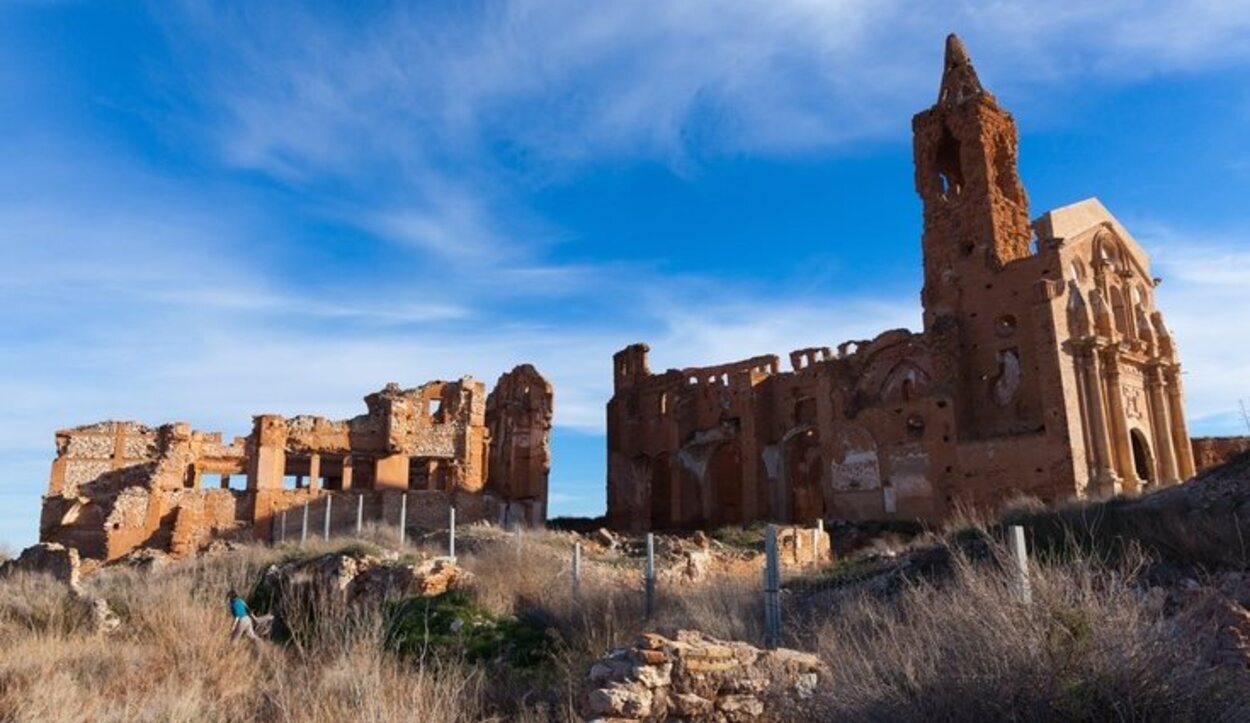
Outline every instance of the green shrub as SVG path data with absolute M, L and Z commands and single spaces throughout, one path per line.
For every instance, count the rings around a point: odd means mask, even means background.
M 712 532 L 712 538 L 728 546 L 746 549 L 762 551 L 765 546 L 765 536 L 768 523 L 758 522 L 747 527 L 737 526 L 721 527 Z
M 387 632 L 386 641 L 389 647 L 406 656 L 443 655 L 447 654 L 463 656 L 469 663 L 502 662 L 517 668 L 530 668 L 551 660 L 556 642 L 545 626 L 534 620 L 512 616 L 495 616 L 477 604 L 463 591 L 452 591 L 435 597 L 411 597 L 389 602 L 386 607 Z

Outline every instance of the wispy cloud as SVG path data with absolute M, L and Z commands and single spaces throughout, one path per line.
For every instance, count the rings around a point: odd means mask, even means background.
M 935 93 L 944 32 L 961 32 L 994 89 L 1055 103 L 1077 86 L 1250 62 L 1250 46 L 1240 41 L 1250 28 L 1250 1 L 1038 2 L 1015 0 L 985 4 L 919 5 L 892 0 L 729 2 L 707 0 L 586 3 L 573 0 L 513 0 L 440 4 L 388 2 L 346 12 L 291 2 L 248 4 L 190 1 L 152 6 L 180 54 L 188 106 L 206 109 L 203 118 L 173 118 L 180 127 L 197 129 L 227 164 L 260 172 L 344 207 L 343 218 L 378 237 L 454 262 L 485 263 L 501 259 L 533 263 L 554 232 L 524 211 L 523 197 L 534 187 L 606 164 L 653 160 L 683 172 L 710 156 L 828 151 L 861 140 L 905 135 L 909 114 Z
M 1136 236 L 1152 254 L 1155 272 L 1164 280 L 1158 291 L 1158 304 L 1176 337 L 1185 371 L 1186 400 L 1195 434 L 1244 433 L 1238 417 L 1239 400 L 1250 400 L 1250 337 L 1240 333 L 1243 319 L 1250 319 L 1250 253 L 1250 240 L 1244 233 L 1192 228 L 1180 229 L 1148 220 L 1134 224 Z
M 558 428 L 598 435 L 603 430 L 612 352 L 636 340 L 652 344 L 652 368 L 691 366 L 872 336 L 888 328 L 920 325 L 915 302 L 815 288 L 760 288 L 621 260 L 602 252 L 571 261 L 558 252 L 577 243 L 526 203 L 536 190 L 603 167 L 656 162 L 684 174 L 711 157 L 819 154 L 907 132 L 907 117 L 936 93 L 942 34 L 961 32 L 991 88 L 1033 102 L 1054 102 L 1075 87 L 1247 63 L 1250 5 L 1245 2 L 1002 2 L 941 8 L 892 0 L 733 2 L 707 0 L 588 3 L 571 0 L 505 0 L 498 2 L 372 4 L 347 11 L 303 3 L 151 2 L 178 64 L 161 70 L 161 94 L 177 98 L 143 111 L 199 172 L 262 181 L 323 236 L 273 213 L 257 195 L 158 172 L 61 138 L 4 136 L 5 173 L 0 179 L 0 327 L 1 463 L 6 478 L 22 477 L 27 512 L 42 489 L 54 428 L 101 418 L 184 419 L 204 428 L 244 434 L 253 412 L 359 414 L 362 394 L 390 380 L 410 383 L 471 373 L 489 382 L 516 363 L 533 362 L 556 383 Z M 1224 426 L 1250 373 L 1250 348 L 1228 333 L 1228 319 L 1248 318 L 1245 238 L 1134 228 L 1167 278 L 1159 297 L 1182 347 L 1194 419 Z M 39 87 L 17 62 L 0 62 L 2 87 L 32 94 Z
M 571 0 L 513 0 L 443 7 L 394 4 L 349 20 L 278 3 L 244 13 L 193 4 L 176 27 L 198 33 L 204 45 L 194 47 L 209 85 L 227 118 L 221 141 L 228 156 L 239 163 L 277 171 L 295 164 L 306 171 L 371 172 L 377 166 L 360 164 L 361 155 L 385 157 L 392 166 L 423 168 L 436 161 L 500 148 L 526 162 L 600 162 L 617 154 L 681 157 L 690 153 L 803 150 L 902 128 L 920 90 L 935 90 L 943 33 L 957 30 L 1002 83 L 1057 83 L 1074 74 L 1121 78 L 1247 61 L 1250 51 L 1239 39 L 1250 26 L 1250 5 L 1245 2 L 1058 2 L 1041 5 L 1021 0 L 975 5 L 921 7 L 891 0 L 740 2 L 644 2 L 589 5 Z

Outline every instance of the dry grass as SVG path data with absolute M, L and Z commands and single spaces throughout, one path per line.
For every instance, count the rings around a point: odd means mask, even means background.
M 92 721 L 575 720 L 575 702 L 590 661 L 648 628 L 696 628 L 715 636 L 759 642 L 762 616 L 758 579 L 726 577 L 701 586 L 660 588 L 657 616 L 645 619 L 639 567 L 626 561 L 587 562 L 578 597 L 573 597 L 569 572 L 570 537 L 560 532 L 528 534 L 519 555 L 513 539 L 487 532 L 467 535 L 461 562 L 477 575 L 472 599 L 491 614 L 531 620 L 553 631 L 552 659 L 538 668 L 516 669 L 492 660 L 471 664 L 453 654 L 404 659 L 388 651 L 382 610 L 353 610 L 313 601 L 314 634 L 301 635 L 298 644 L 229 645 L 224 590 L 249 590 L 267 565 L 282 558 L 361 545 L 345 541 L 311 542 L 307 548 L 252 548 L 147 573 L 112 568 L 87 579 L 90 592 L 105 597 L 125 620 L 121 630 L 107 637 L 91 633 L 82 609 L 60 587 L 42 578 L 21 576 L 0 583 L 0 721 Z M 1223 675 L 1201 665 L 1192 647 L 1143 602 L 1137 577 L 1145 560 L 1133 550 L 1114 559 L 1074 555 L 1034 567 L 1034 605 L 1019 605 L 993 544 L 989 561 L 975 562 L 953 550 L 952 572 L 938 581 L 911 581 L 887 600 L 864 592 L 810 593 L 803 606 L 817 615 L 785 614 L 789 645 L 818 652 L 832 671 L 809 717 L 855 721 L 1244 720 L 1250 718 L 1245 675 Z M 379 537 L 366 545 L 393 546 L 396 541 Z
M 489 719 L 482 674 L 452 659 L 416 665 L 383 653 L 381 618 L 359 620 L 348 635 L 322 637 L 315 646 L 301 648 L 229 643 L 224 593 L 229 588 L 249 589 L 265 565 L 283 554 L 278 550 L 249 549 L 225 556 L 149 573 L 113 569 L 89 579 L 90 591 L 108 599 L 125 621 L 120 631 L 108 636 L 93 634 L 64 589 L 41 577 L 15 577 L 0 585 L 0 719 L 19 721 L 284 721 L 391 720 L 472 721 Z
M 913 581 L 888 601 L 864 593 L 841 599 L 836 612 L 790 633 L 794 640 L 811 640 L 832 671 L 820 701 L 822 717 L 847 721 L 1238 721 L 1250 718 L 1250 682 L 1244 672 L 1231 673 L 1210 669 L 1182 633 L 1145 604 L 1137 578 L 1147 561 L 1136 551 L 1127 551 L 1113 564 L 1097 558 L 1074 558 L 1054 566 L 1032 566 L 1033 605 L 1019 603 L 1004 549 L 995 545 L 991 552 L 997 564 L 975 563 L 955 551 L 952 578 L 939 585 Z

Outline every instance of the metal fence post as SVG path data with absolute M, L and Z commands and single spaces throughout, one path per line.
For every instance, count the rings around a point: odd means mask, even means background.
M 572 595 L 575 603 L 579 598 L 582 556 L 581 542 L 574 543 L 572 566 Z
M 323 526 L 323 538 L 326 542 L 330 539 L 331 529 L 332 507 L 332 495 L 327 494 L 325 498 L 325 504 Z
M 449 542 L 448 546 L 449 550 L 448 556 L 454 561 L 456 558 L 456 511 L 454 507 L 449 507 Z
M 362 533 L 363 521 L 363 505 L 364 503 L 363 494 L 357 494 L 357 505 L 355 529 L 355 533 L 356 537 L 360 537 Z
M 407 494 L 402 492 L 401 501 L 399 528 L 399 543 L 401 547 L 405 544 L 406 536 L 407 501 Z
M 776 526 L 771 524 L 767 527 L 766 538 L 766 562 L 764 570 L 764 587 L 765 647 L 774 648 L 780 643 L 781 623 L 779 600 L 780 578 Z
M 309 515 L 309 506 L 308 502 L 305 502 L 302 512 L 302 519 L 300 543 L 302 547 L 306 542 L 308 529 Z
M 1027 548 L 1023 526 L 1013 525 L 1009 529 L 1009 546 L 1015 569 L 1015 591 L 1018 599 L 1025 604 L 1031 604 L 1032 599 L 1027 552 Z
M 645 614 L 647 619 L 652 619 L 655 609 L 655 561 L 654 538 L 653 533 L 647 533 L 646 542 L 646 561 L 644 573 L 645 591 Z
M 287 518 L 287 510 L 283 509 L 280 514 L 280 535 L 279 540 L 281 543 L 285 543 Z

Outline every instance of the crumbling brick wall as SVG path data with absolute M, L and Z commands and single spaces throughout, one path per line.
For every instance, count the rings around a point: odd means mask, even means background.
M 1200 472 L 1227 463 L 1239 455 L 1250 452 L 1250 436 L 1229 436 L 1225 437 L 1199 437 L 1193 438 L 1192 442 L 1196 468 Z
M 546 506 L 551 458 L 549 439 L 553 413 L 553 392 L 551 384 L 539 374 L 532 365 L 520 365 L 501 377 L 486 402 L 485 417 L 491 440 L 488 489 L 509 502 L 504 511 L 504 524 L 514 523 L 539 524 L 546 519 Z
M 181 422 L 153 428 L 132 422 L 104 422 L 57 432 L 57 449 L 41 519 L 41 539 L 77 548 L 84 557 L 113 560 L 143 546 L 186 555 L 221 537 L 274 538 L 276 518 L 284 511 L 315 505 L 329 495 L 358 491 L 371 493 L 369 521 L 399 518 L 400 498 L 408 496 L 410 525 L 447 520 L 449 506 L 462 510 L 460 520 L 502 519 L 513 504 L 525 511 L 521 521 L 538 524 L 545 520 L 551 388 L 532 366 L 525 365 L 502 377 L 498 419 L 502 433 L 495 449 L 487 427 L 485 385 L 469 377 L 450 382 L 436 381 L 408 390 L 393 384 L 365 397 L 367 413 L 344 421 L 303 414 L 289 419 L 271 413 L 255 416 L 251 435 L 225 443 L 219 433 L 202 433 Z M 331 510 L 336 534 L 355 529 L 355 497 Z M 501 459 L 501 469 L 492 477 L 493 489 L 486 493 L 489 460 Z M 537 451 L 528 463 L 520 464 L 522 442 Z M 531 400 L 517 390 L 540 390 Z

